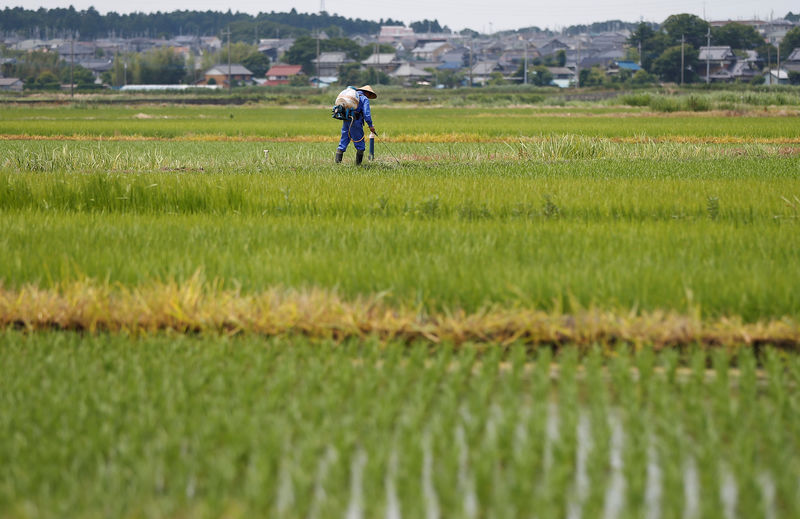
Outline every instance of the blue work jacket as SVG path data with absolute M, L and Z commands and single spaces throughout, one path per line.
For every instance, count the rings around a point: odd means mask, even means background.
M 369 99 L 361 91 L 357 91 L 359 99 L 357 113 L 357 120 L 362 117 L 369 127 L 373 126 L 370 109 Z

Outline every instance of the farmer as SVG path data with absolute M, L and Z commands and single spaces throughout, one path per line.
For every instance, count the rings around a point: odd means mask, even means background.
M 335 163 L 340 163 L 351 139 L 357 151 L 356 156 L 355 164 L 360 165 L 363 159 L 365 148 L 365 140 L 363 124 L 366 122 L 371 132 L 377 135 L 377 132 L 374 127 L 371 116 L 369 100 L 377 98 L 377 95 L 369 84 L 357 89 L 358 99 L 358 106 L 353 120 L 344 120 L 341 133 L 341 139 L 336 152 L 335 159 Z

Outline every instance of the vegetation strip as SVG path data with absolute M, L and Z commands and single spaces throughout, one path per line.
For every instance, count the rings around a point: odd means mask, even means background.
M 800 346 L 800 324 L 789 318 L 746 322 L 736 317 L 705 320 L 698 315 L 683 315 L 674 311 L 634 312 L 625 313 L 592 308 L 570 314 L 523 308 L 489 307 L 471 314 L 460 310 L 425 313 L 410 307 L 392 307 L 382 302 L 380 295 L 346 301 L 330 291 L 311 289 L 306 291 L 274 289 L 255 294 L 244 294 L 237 290 L 221 290 L 195 276 L 183 284 L 154 282 L 145 286 L 131 288 L 87 281 L 64 283 L 57 289 L 43 289 L 31 284 L 18 289 L 0 289 L 0 326 L 21 328 L 32 331 L 49 329 L 137 333 L 170 330 L 182 333 L 253 333 L 271 336 L 300 335 L 313 338 L 341 340 L 376 336 L 383 340 L 447 342 L 462 344 L 467 342 L 541 345 L 646 344 L 661 348 L 699 344 L 705 345 L 748 346 L 773 345 L 794 351 Z
M 332 137 L 325 135 L 300 135 L 277 137 L 269 137 L 249 135 L 195 134 L 167 137 L 136 135 L 112 135 L 108 136 L 79 134 L 65 135 L 0 134 L 0 141 L 68 141 L 91 142 L 275 142 L 298 143 L 319 143 L 332 142 Z M 800 144 L 800 137 L 773 137 L 702 136 L 664 135 L 656 137 L 645 136 L 597 138 L 580 137 L 585 140 L 630 144 L 648 144 L 671 143 L 700 144 Z M 536 136 L 519 136 L 489 137 L 482 135 L 469 133 L 429 134 L 402 134 L 393 136 L 387 140 L 398 143 L 525 143 L 537 143 L 553 141 L 554 137 L 550 135 Z

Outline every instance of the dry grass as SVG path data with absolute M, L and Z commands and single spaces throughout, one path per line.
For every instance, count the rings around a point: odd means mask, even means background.
M 617 312 L 593 308 L 570 314 L 522 308 L 491 307 L 474 313 L 459 310 L 429 314 L 410 307 L 390 307 L 379 295 L 346 301 L 333 292 L 319 289 L 299 290 L 272 289 L 258 294 L 245 294 L 238 290 L 221 290 L 219 282 L 207 282 L 198 274 L 184 284 L 156 282 L 133 288 L 86 280 L 64 283 L 54 290 L 30 285 L 17 289 L 0 288 L 0 328 L 16 327 L 30 331 L 50 329 L 139 334 L 169 330 L 180 333 L 253 334 L 272 336 L 299 335 L 317 339 L 340 339 L 377 337 L 383 340 L 450 342 L 457 344 L 472 342 L 505 344 L 522 343 L 533 345 L 614 345 L 620 343 L 661 348 L 691 345 L 757 346 L 771 344 L 791 351 L 800 348 L 800 323 L 790 318 L 749 323 L 735 317 L 712 320 L 673 311 L 639 312 Z

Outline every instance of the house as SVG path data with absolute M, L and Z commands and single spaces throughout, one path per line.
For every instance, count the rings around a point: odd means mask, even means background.
M 575 72 L 569 68 L 563 67 L 547 67 L 547 70 L 554 76 L 550 84 L 562 88 L 567 88 L 575 85 L 576 81 Z
M 302 73 L 302 65 L 280 64 L 278 65 L 274 65 L 266 72 L 266 86 L 288 85 L 293 77 Z
M 789 79 L 788 72 L 783 69 L 777 70 L 771 68 L 767 76 L 765 84 L 770 85 L 784 85 L 789 84 Z
M 347 58 L 346 53 L 344 52 L 322 52 L 319 57 L 311 60 L 313 70 L 318 73 L 319 76 L 338 76 L 339 67 L 345 64 L 354 63 L 354 60 Z
M 411 53 L 414 58 L 419 61 L 431 61 L 436 60 L 444 53 L 453 49 L 453 46 L 445 41 L 435 41 L 431 42 L 429 41 L 412 49 Z
M 397 58 L 396 53 L 377 53 L 372 55 L 368 58 L 360 63 L 368 68 L 373 68 L 388 74 L 390 72 L 398 67 L 401 62 Z
M 700 50 L 698 58 L 699 64 L 699 77 L 703 80 L 707 80 L 706 75 L 706 70 L 708 67 L 708 80 L 713 81 L 732 81 L 731 67 L 737 62 L 738 58 L 732 50 L 730 46 L 702 46 Z
M 233 81 L 233 85 L 240 83 L 252 83 L 253 77 L 253 73 L 245 67 L 239 64 L 230 64 L 230 77 L 229 74 L 229 65 L 225 64 L 218 64 L 204 72 L 204 78 L 197 82 L 198 85 L 205 85 L 214 84 L 224 86 L 229 86 L 229 78 Z
M 800 72 L 800 48 L 795 48 L 787 58 L 786 60 L 781 63 L 781 64 L 787 71 L 792 72 Z
M 378 43 L 388 43 L 394 45 L 399 50 L 404 50 L 407 48 L 413 48 L 417 42 L 417 37 L 413 30 L 402 25 L 400 26 L 381 26 L 380 32 L 378 36 Z M 402 49 L 399 49 L 396 45 L 398 44 L 402 45 Z
M 63 60 L 69 62 L 73 59 L 75 62 L 88 61 L 95 58 L 96 46 L 94 43 L 83 42 L 79 42 L 68 42 L 58 45 L 55 49 Z
M 110 71 L 113 67 L 113 63 L 111 60 L 97 59 L 93 59 L 91 60 L 81 61 L 77 64 L 91 71 L 93 75 L 96 79 L 100 77 L 104 72 Z
M 285 38 L 281 39 L 277 38 L 271 38 L 267 39 L 259 39 L 258 51 L 265 55 L 273 62 L 278 62 L 294 43 L 295 39 L 293 38 Z
M 420 81 L 425 81 L 431 78 L 433 74 L 413 64 L 406 62 L 402 62 L 396 70 L 389 74 L 392 77 L 403 81 L 404 83 L 408 84 Z
M 556 54 L 558 51 L 562 50 L 566 51 L 570 48 L 567 44 L 557 38 L 553 38 L 548 41 L 542 45 L 536 45 L 537 49 L 541 56 L 544 57 Z
M 485 85 L 491 78 L 492 74 L 496 72 L 503 73 L 503 69 L 497 61 L 481 61 L 474 65 L 471 70 L 472 83 L 475 84 Z
M 21 92 L 23 89 L 24 83 L 21 79 L 17 78 L 6 78 L 0 77 L 0 91 L 12 91 Z

